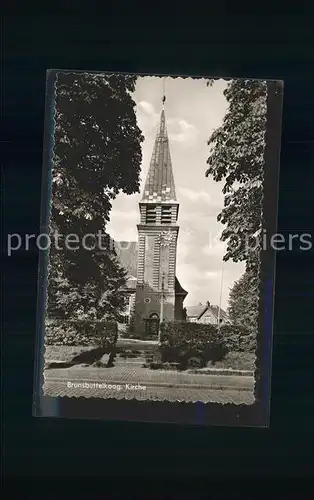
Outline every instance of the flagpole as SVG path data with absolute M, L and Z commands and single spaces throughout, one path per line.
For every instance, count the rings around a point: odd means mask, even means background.
M 217 329 L 219 334 L 220 328 L 220 324 L 221 308 L 222 296 L 223 290 L 223 286 L 224 268 L 224 259 L 222 262 L 221 273 L 221 277 L 220 294 L 219 302 L 218 317 L 218 324 Z

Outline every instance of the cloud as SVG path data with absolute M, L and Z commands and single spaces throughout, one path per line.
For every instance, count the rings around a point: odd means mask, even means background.
M 108 234 L 116 241 L 137 241 L 138 236 L 136 227 L 121 228 L 117 227 L 118 228 L 114 228 L 110 227 L 112 228 L 108 228 Z
M 139 212 L 134 210 L 130 211 L 124 210 L 126 211 L 119 210 L 115 209 L 117 210 L 112 211 L 111 216 L 111 220 L 115 219 L 119 219 L 126 220 L 124 219 L 130 220 L 134 220 L 136 224 L 136 222 L 139 218 Z
M 146 114 L 150 115 L 154 115 L 155 113 L 155 112 L 154 108 L 152 104 L 146 101 L 140 101 L 138 104 L 138 105 Z
M 172 142 L 178 142 L 184 145 L 189 146 L 195 142 L 198 132 L 197 128 L 186 120 L 181 117 L 167 117 L 167 126 L 169 138 Z M 146 100 L 142 100 L 137 104 L 140 126 L 145 129 L 147 128 L 152 131 L 158 125 L 160 118 L 160 114 L 155 111 L 154 105 Z
M 185 134 L 181 133 L 177 133 L 179 134 L 169 134 L 169 136 L 171 140 L 176 142 L 183 143 L 186 141 L 186 137 Z
M 204 191 L 196 191 L 188 188 L 178 187 L 178 192 L 183 196 L 194 202 L 202 201 L 209 204 L 211 200 L 210 194 Z
M 180 266 L 177 273 L 179 279 L 182 286 L 187 290 L 188 294 L 187 298 L 184 302 L 185 306 L 192 305 L 196 305 L 200 302 L 204 303 L 208 300 L 213 303 L 219 301 L 220 282 L 221 271 L 219 269 L 215 270 L 201 269 L 191 263 Z
M 137 241 L 137 226 L 136 226 L 139 221 L 140 216 L 138 211 L 134 210 L 128 210 L 129 203 L 127 203 L 124 208 L 121 199 L 120 200 L 115 200 L 119 205 L 119 201 L 120 201 L 120 207 L 116 208 L 111 211 L 110 217 L 110 221 L 107 226 L 107 230 L 111 237 L 117 241 Z
M 195 126 L 191 124 L 186 121 L 181 119 L 180 121 L 179 119 L 179 124 L 183 131 L 184 130 L 196 130 Z
M 145 140 L 149 137 L 152 139 L 156 132 L 158 123 L 161 116 L 155 111 L 154 105 L 149 102 L 145 100 L 141 100 L 137 105 L 136 112 L 139 126 L 142 131 L 145 131 Z
M 221 242 L 219 236 L 221 235 L 217 234 L 209 234 L 209 239 L 208 244 L 202 247 L 202 252 L 204 255 L 211 256 L 221 256 L 221 257 L 226 253 L 227 243 L 225 242 Z
M 217 278 L 218 274 L 218 272 L 214 271 L 208 271 L 205 273 L 207 278 L 212 279 L 213 279 Z
M 196 265 L 190 264 L 182 264 L 180 267 L 180 276 L 184 277 L 184 280 L 195 283 L 204 281 L 208 281 L 209 279 L 213 279 L 215 278 L 217 273 L 214 271 L 204 271 L 203 269 L 199 269 Z
M 167 124 L 169 132 L 169 138 L 171 141 L 178 142 L 189 147 L 195 142 L 198 134 L 197 128 L 192 124 L 181 118 L 177 117 L 178 118 L 171 118 L 167 120 Z

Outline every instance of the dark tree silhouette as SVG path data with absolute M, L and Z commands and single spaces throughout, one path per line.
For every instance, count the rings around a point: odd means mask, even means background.
M 262 212 L 264 168 L 264 157 L 266 121 L 266 105 L 267 87 L 266 82 L 247 80 L 231 80 L 224 93 L 229 105 L 221 127 L 214 131 L 209 140 L 210 151 L 206 176 L 210 176 L 217 182 L 224 181 L 223 191 L 224 195 L 224 208 L 218 216 L 218 221 L 225 225 L 221 239 L 227 242 L 227 249 L 223 260 L 246 261 L 246 273 L 240 284 L 235 285 L 231 307 L 233 311 L 241 309 L 240 305 L 235 306 L 235 297 L 240 286 L 243 296 L 239 303 L 245 303 L 247 307 L 251 307 L 252 315 L 256 320 L 258 313 L 258 281 L 260 258 L 260 250 L 262 223 L 263 219 Z M 250 282 L 250 286 L 245 287 L 241 284 Z M 240 317 L 241 314 L 233 313 L 234 317 Z
M 234 324 L 248 327 L 248 328 L 256 330 L 257 328 L 256 301 L 256 292 L 258 277 L 256 274 L 251 271 L 246 271 L 239 280 L 235 282 L 230 292 L 229 296 L 228 313 L 230 321 Z
M 125 283 L 125 272 L 119 264 L 113 247 L 109 244 L 109 238 L 106 234 L 106 225 L 109 220 L 112 201 L 120 191 L 129 194 L 139 191 L 139 179 L 141 160 L 141 143 L 143 139 L 141 132 L 137 125 L 132 94 L 135 88 L 136 77 L 96 74 L 90 73 L 60 72 L 57 76 L 55 87 L 54 138 L 52 184 L 51 231 L 62 235 L 59 239 L 61 251 L 53 245 L 50 252 L 50 277 L 48 291 L 48 314 L 57 317 L 74 317 L 99 319 L 117 317 L 123 309 L 125 301 L 123 290 Z M 72 241 L 70 248 L 65 248 L 64 236 L 75 233 L 77 239 Z M 85 249 L 81 244 L 85 236 Z M 100 234 L 102 247 L 99 249 Z M 74 250 L 73 241 L 78 249 Z

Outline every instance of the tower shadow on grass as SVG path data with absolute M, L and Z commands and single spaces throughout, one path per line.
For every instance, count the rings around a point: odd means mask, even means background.
M 80 364 L 84 364 L 88 366 L 94 365 L 108 368 L 114 366 L 114 361 L 116 354 L 116 348 L 108 348 L 98 347 L 91 350 L 83 352 L 73 357 L 71 361 L 67 362 L 53 362 L 47 365 L 46 369 L 61 368 L 69 368 Z M 109 354 L 109 358 L 106 364 L 101 363 L 101 359 L 105 354 Z

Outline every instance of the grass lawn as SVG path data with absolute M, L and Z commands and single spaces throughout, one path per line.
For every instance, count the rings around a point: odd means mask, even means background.
M 255 362 L 255 354 L 253 353 L 234 352 L 226 355 L 226 356 L 222 361 L 214 363 L 210 362 L 207 364 L 207 368 L 242 370 L 254 370 Z M 57 362 L 69 363 L 76 356 L 84 352 L 91 350 L 98 346 L 64 346 L 46 346 L 45 359 L 46 363 Z M 156 346 L 149 343 L 145 344 L 142 342 L 130 342 L 123 340 L 118 341 L 117 348 L 118 352 L 129 351 L 134 351 L 136 348 L 136 355 L 140 354 L 138 350 L 144 349 L 146 351 L 154 350 Z M 126 359 L 132 356 L 125 356 Z M 132 358 L 136 357 L 135 354 Z
M 71 361 L 73 357 L 84 352 L 95 348 L 97 346 L 64 346 L 46 346 L 45 353 L 45 361 L 50 362 L 52 361 L 69 362 Z
M 207 366 L 209 368 L 235 369 L 233 370 L 254 370 L 256 357 L 254 353 L 237 352 L 233 352 L 227 354 L 225 358 L 221 361 L 214 364 L 210 361 Z
M 97 347 L 96 345 L 86 346 L 69 346 L 59 345 L 57 346 L 51 345 L 45 347 L 45 361 L 49 362 L 54 361 L 66 362 L 70 362 L 74 356 L 81 354 L 83 352 L 91 350 Z M 153 349 L 157 347 L 150 342 L 134 341 L 126 339 L 118 340 L 117 347 L 118 352 L 121 350 L 134 350 L 138 351 L 140 349 Z

